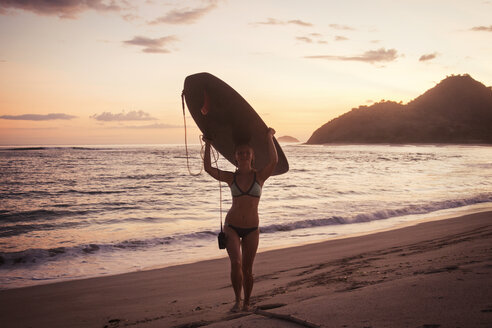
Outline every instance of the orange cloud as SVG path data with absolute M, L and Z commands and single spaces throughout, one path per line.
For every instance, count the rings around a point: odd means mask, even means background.
M 348 40 L 348 38 L 343 36 L 337 36 L 339 35 L 335 36 L 335 41 L 344 41 Z
M 169 53 L 170 51 L 169 49 L 165 48 L 171 43 L 178 41 L 178 37 L 172 36 L 168 36 L 154 39 L 141 36 L 136 36 L 131 40 L 123 41 L 124 44 L 130 45 L 139 46 L 143 47 L 143 52 L 148 53 Z
M 334 29 L 341 30 L 355 30 L 355 28 L 349 27 L 351 26 L 336 24 L 330 24 L 329 27 Z
M 20 120 L 37 121 L 58 120 L 69 120 L 75 118 L 76 118 L 76 116 L 60 113 L 52 113 L 50 114 L 42 115 L 38 114 L 34 114 L 12 115 L 4 115 L 0 116 L 0 119 L 13 120 Z
M 426 54 L 422 55 L 419 59 L 419 61 L 423 62 L 424 61 L 428 61 L 434 59 L 438 56 L 438 53 L 433 53 L 431 54 Z
M 204 16 L 211 11 L 218 7 L 216 0 L 210 0 L 207 6 L 196 8 L 177 9 L 169 12 L 165 15 L 156 19 L 153 21 L 149 22 L 150 25 L 154 25 L 163 23 L 168 24 L 190 24 L 194 23 L 199 19 Z
M 0 3 L 0 14 L 7 14 L 11 9 L 29 11 L 41 15 L 56 15 L 62 18 L 76 18 L 76 15 L 87 10 L 106 11 L 119 11 L 123 9 L 128 9 L 128 1 L 117 1 L 115 0 L 111 1 L 107 4 L 102 0 L 59 0 L 55 1 L 41 0 L 2 0 Z
M 108 112 L 104 112 L 101 114 L 95 114 L 90 117 L 95 119 L 99 121 L 141 121 L 156 120 L 156 118 L 151 117 L 150 114 L 144 112 L 142 110 L 138 111 L 131 111 L 125 114 L 124 112 L 115 114 Z
M 305 22 L 301 20 L 296 19 L 294 20 L 290 20 L 286 23 L 291 24 L 293 24 L 302 26 L 306 26 L 308 27 L 313 26 L 313 24 L 306 22 Z
M 474 31 L 483 31 L 492 32 L 492 25 L 488 26 L 489 27 L 485 26 L 477 26 L 472 28 L 471 30 Z
M 379 48 L 381 49 L 367 51 L 360 55 L 356 56 L 343 56 L 327 55 L 305 56 L 305 58 L 314 59 L 338 60 L 343 61 L 356 61 L 365 62 L 373 64 L 379 62 L 390 62 L 396 60 L 398 57 L 398 52 L 394 49 L 390 49 L 386 50 L 385 48 Z
M 286 25 L 290 24 L 293 25 L 297 25 L 306 27 L 310 27 L 314 24 L 297 19 L 296 19 L 285 21 L 280 20 L 273 18 L 269 18 L 266 20 L 267 21 L 254 23 L 253 25 Z
M 312 43 L 313 41 L 312 39 L 308 37 L 304 37 L 300 36 L 301 37 L 296 37 L 296 40 L 308 43 Z

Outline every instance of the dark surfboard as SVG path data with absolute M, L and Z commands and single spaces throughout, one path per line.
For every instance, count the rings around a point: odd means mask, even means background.
M 234 154 L 235 144 L 248 143 L 255 151 L 255 169 L 261 169 L 267 164 L 268 158 L 267 135 L 268 127 L 243 97 L 227 84 L 218 78 L 208 73 L 198 73 L 185 78 L 183 93 L 187 106 L 195 122 L 206 138 L 211 139 L 215 149 L 231 163 L 235 162 Z M 278 163 L 272 175 L 278 175 L 287 172 L 289 167 L 286 157 L 276 139 L 274 137 L 274 142 L 278 155 Z

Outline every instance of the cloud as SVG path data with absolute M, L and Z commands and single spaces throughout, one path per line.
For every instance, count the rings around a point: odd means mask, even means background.
M 307 22 L 297 19 L 285 21 L 280 20 L 273 18 L 267 18 L 267 20 L 266 21 L 253 23 L 253 25 L 296 25 L 306 27 L 310 27 L 314 24 Z
M 422 55 L 419 59 L 419 61 L 423 62 L 424 61 L 428 61 L 434 59 L 438 56 L 438 53 L 433 53 L 431 54 L 426 54 Z
M 117 122 L 126 121 L 152 121 L 157 119 L 154 118 L 147 113 L 141 110 L 138 111 L 134 110 L 127 113 L 123 112 L 115 114 L 109 112 L 105 112 L 99 115 L 95 114 L 90 117 L 98 121 L 110 122 L 119 121 Z
M 324 44 L 328 43 L 326 41 L 322 39 L 322 34 L 312 32 L 314 33 L 309 33 L 308 35 L 304 36 L 298 36 L 297 35 L 296 40 L 307 43 L 312 43 L 316 42 L 320 44 Z
M 201 18 L 217 7 L 218 1 L 214 0 L 209 0 L 207 5 L 203 7 L 193 8 L 178 9 L 170 11 L 165 15 L 154 20 L 148 23 L 151 25 L 162 24 L 190 24 L 194 23 Z
M 329 24 L 329 27 L 334 29 L 341 30 L 355 30 L 355 28 L 349 27 L 351 26 L 336 24 Z
M 32 12 L 39 15 L 55 15 L 61 18 L 76 18 L 76 15 L 88 10 L 105 11 L 112 11 L 117 12 L 129 7 L 128 2 L 124 0 L 119 1 L 115 0 L 58 0 L 54 1 L 46 0 L 0 0 L 0 14 L 7 14 L 9 10 L 22 10 Z
M 122 41 L 125 44 L 130 45 L 139 46 L 143 47 L 143 52 L 148 53 L 168 53 L 171 51 L 166 48 L 169 44 L 179 40 L 173 35 L 154 39 L 141 36 L 136 36 L 131 40 Z
M 377 50 L 372 50 L 364 52 L 362 55 L 354 56 L 343 56 L 325 55 L 307 56 L 304 58 L 315 59 L 337 60 L 344 61 L 356 61 L 365 62 L 373 64 L 379 62 L 390 62 L 396 60 L 398 57 L 398 52 L 394 49 L 390 49 L 386 50 L 385 48 L 381 48 Z
M 13 120 L 20 120 L 37 121 L 58 120 L 68 120 L 72 119 L 77 117 L 76 116 L 60 113 L 51 113 L 46 115 L 38 114 L 34 114 L 12 115 L 4 115 L 0 116 L 0 119 Z
M 257 25 L 285 25 L 285 22 L 272 18 L 268 18 L 266 21 L 262 22 L 257 22 L 253 24 Z
M 309 27 L 313 26 L 313 24 L 296 19 L 297 20 L 290 20 L 286 23 L 288 24 L 291 24 L 303 26 Z
M 108 112 L 104 112 L 101 114 L 95 114 L 89 117 L 101 121 L 109 122 L 112 121 L 143 121 L 156 120 L 156 118 L 151 117 L 150 114 L 144 112 L 141 110 L 139 111 L 131 111 L 125 114 L 124 112 L 115 114 Z
M 489 27 L 485 26 L 477 26 L 470 29 L 473 31 L 481 31 L 492 32 L 492 25 L 488 26 Z
M 308 43 L 312 43 L 313 41 L 312 39 L 308 37 L 304 37 L 300 36 L 301 37 L 296 37 L 296 40 Z
M 335 36 L 335 41 L 343 41 L 350 40 L 346 37 L 342 36 Z

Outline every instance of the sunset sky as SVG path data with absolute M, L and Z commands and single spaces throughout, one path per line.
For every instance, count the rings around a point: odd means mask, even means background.
M 118 1 L 92 0 L 0 0 L 0 145 L 70 145 L 183 143 L 184 136 L 180 94 L 185 76 L 205 70 L 222 79 L 238 91 L 256 110 L 267 124 L 277 129 L 277 136 L 290 135 L 304 141 L 321 125 L 359 105 L 368 105 L 381 99 L 408 102 L 449 75 L 466 73 L 488 86 L 492 85 L 492 0 L 406 0 L 342 1 L 320 0 L 293 1 L 287 0 Z M 198 142 L 198 132 L 192 120 L 188 118 L 192 142 Z

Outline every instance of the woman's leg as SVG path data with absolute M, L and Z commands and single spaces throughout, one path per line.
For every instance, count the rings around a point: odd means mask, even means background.
M 230 259 L 231 267 L 231 281 L 235 295 L 235 304 L 231 311 L 239 311 L 241 302 L 241 293 L 243 282 L 242 265 L 241 258 L 240 239 L 236 232 L 231 228 L 225 225 L 224 230 L 227 240 L 226 245 L 227 251 Z
M 243 310 L 248 311 L 250 303 L 250 297 L 253 287 L 254 280 L 253 275 L 253 264 L 255 256 L 257 251 L 259 240 L 259 228 L 255 231 L 251 232 L 246 236 L 242 240 L 242 271 L 243 279 L 244 295 L 244 299 Z

